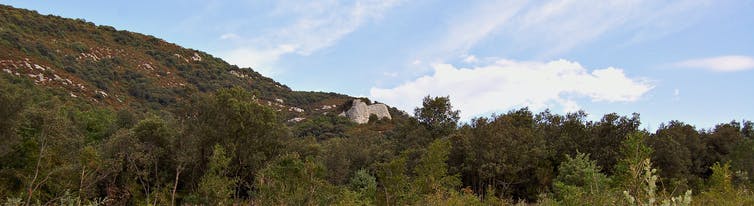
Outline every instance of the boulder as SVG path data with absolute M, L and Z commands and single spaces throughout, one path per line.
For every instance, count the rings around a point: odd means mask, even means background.
M 359 124 L 364 124 L 369 122 L 369 117 L 372 115 L 376 115 L 380 119 L 386 118 L 391 120 L 391 116 L 389 113 L 387 106 L 384 104 L 377 104 L 369 105 L 358 99 L 354 99 L 351 108 L 343 114 L 351 120 Z

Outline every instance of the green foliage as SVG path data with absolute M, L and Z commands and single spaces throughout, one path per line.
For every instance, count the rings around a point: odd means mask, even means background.
M 732 185 L 732 175 L 730 169 L 730 163 L 726 163 L 722 165 L 720 163 L 716 163 L 711 167 L 712 173 L 708 180 L 708 185 L 709 191 L 723 193 L 730 192 L 733 190 Z
M 645 164 L 649 164 L 652 152 L 652 148 L 651 148 L 645 144 L 646 136 L 644 133 L 637 132 L 627 135 L 620 148 L 621 158 L 616 167 L 616 174 L 614 178 L 614 184 L 623 186 L 631 195 L 635 196 L 642 191 L 642 185 L 644 185 L 644 180 L 641 176 L 645 174 L 644 169 L 651 166 Z
M 621 148 L 623 142 L 630 134 L 638 132 L 637 128 L 638 128 L 640 124 L 639 115 L 635 113 L 630 117 L 621 117 L 614 113 L 606 114 L 599 122 L 593 123 L 594 125 L 589 128 L 590 132 L 589 140 L 586 144 L 590 145 L 585 152 L 590 153 L 592 158 L 596 160 L 597 164 L 603 168 L 606 174 L 610 175 L 615 174 L 615 170 L 622 170 L 613 168 L 619 165 L 619 161 L 622 157 L 621 154 L 622 150 L 615 148 Z
M 11 146 L 17 144 L 19 140 L 17 134 L 17 126 L 19 122 L 19 118 L 27 106 L 29 99 L 26 95 L 26 91 L 18 86 L 8 83 L 5 78 L 0 78 L 0 135 L 3 139 L 3 141 L 0 145 L 0 158 L 11 151 Z
M 623 194 L 626 201 L 629 205 L 690 205 L 691 201 L 691 190 L 687 190 L 682 196 L 666 198 L 659 194 L 657 184 L 659 177 L 656 169 L 652 168 L 652 164 L 650 158 L 652 151 L 645 143 L 646 139 L 646 134 L 637 132 L 628 135 L 622 144 L 621 150 L 622 158 L 616 168 L 618 173 L 615 180 L 623 190 Z
M 377 177 L 380 183 L 380 187 L 378 190 L 377 202 L 380 204 L 389 205 L 404 205 L 410 203 L 415 196 L 411 193 L 411 188 L 409 184 L 409 177 L 406 173 L 406 162 L 407 160 L 405 156 L 401 156 L 387 162 L 378 164 Z
M 454 190 L 461 185 L 460 178 L 456 175 L 448 175 L 448 167 L 446 163 L 451 147 L 450 141 L 445 138 L 441 139 L 437 139 L 429 145 L 426 151 L 422 156 L 418 164 L 414 169 L 416 176 L 414 179 L 413 187 L 418 190 L 418 194 L 429 194 L 436 193 L 448 190 Z
M 754 123 L 747 121 L 720 124 L 709 130 L 700 130 L 688 124 L 672 120 L 652 134 L 639 130 L 639 115 L 622 116 L 607 113 L 600 121 L 589 121 L 584 111 L 560 115 L 547 111 L 535 114 L 525 108 L 489 117 L 481 117 L 459 125 L 459 111 L 452 109 L 449 97 L 426 97 L 412 118 L 391 107 L 392 120 L 372 120 L 370 124 L 358 125 L 334 114 L 321 115 L 320 105 L 341 105 L 354 98 L 334 93 L 295 91 L 248 68 L 239 68 L 203 52 L 182 48 L 154 37 L 94 24 L 0 5 L 0 59 L 39 65 L 52 68 L 43 72 L 46 77 L 60 76 L 83 86 L 59 85 L 59 80 L 37 85 L 15 66 L 5 66 L 23 74 L 0 74 L 0 196 L 4 205 L 193 205 L 506 205 L 534 203 L 541 205 L 754 205 L 754 195 L 751 191 L 754 169 Z M 286 107 L 301 107 L 307 112 L 293 113 L 270 103 L 280 98 Z M 305 117 L 307 121 L 282 123 L 294 117 Z M 705 192 L 692 195 L 691 190 Z M 109 94 L 94 94 L 98 90 Z M 201 61 L 191 59 L 195 54 Z
M 608 178 L 600 172 L 601 169 L 593 160 L 589 159 L 589 154 L 578 153 L 574 158 L 567 154 L 565 159 L 558 168 L 558 175 L 555 179 L 553 184 L 556 195 L 564 205 L 603 205 L 610 204 L 610 199 L 605 197 L 608 195 Z
M 702 193 L 698 199 L 699 205 L 749 205 L 754 204 L 754 195 L 751 191 L 739 189 L 737 191 L 732 184 L 732 174 L 730 170 L 730 163 L 721 164 L 718 162 L 711 167 L 712 173 L 707 183 L 708 187 L 706 191 Z
M 349 182 L 349 190 L 354 191 L 358 198 L 359 199 L 369 203 L 373 202 L 375 198 L 375 194 L 377 190 L 377 182 L 375 177 L 368 173 L 368 171 L 364 169 L 360 169 L 352 177 Z
M 202 196 L 206 204 L 217 205 L 232 205 L 231 197 L 233 196 L 238 180 L 232 177 L 228 177 L 229 173 L 228 168 L 231 160 L 224 148 L 219 145 L 214 145 L 207 172 L 200 178 L 198 193 Z
M 458 141 L 469 145 L 459 145 L 458 155 L 463 155 L 463 172 L 464 182 L 470 182 L 470 184 L 477 193 L 484 193 L 488 186 L 498 189 L 496 194 L 485 194 L 487 195 L 506 196 L 511 195 L 516 198 L 534 200 L 539 192 L 550 187 L 554 169 L 549 162 L 543 160 L 549 157 L 551 152 L 548 148 L 543 136 L 537 132 L 535 122 L 531 113 L 527 108 L 496 116 L 492 119 L 482 118 L 474 119 L 470 126 L 462 128 L 459 133 L 459 139 L 468 139 L 464 141 Z
M 752 184 L 754 179 L 754 155 L 750 155 L 754 153 L 754 139 L 750 138 L 746 138 L 735 146 L 733 150 L 729 156 L 731 168 L 734 172 L 735 177 L 733 182 L 740 184 L 745 185 L 751 188 L 754 184 Z
M 229 167 L 230 173 L 239 174 L 240 184 L 252 184 L 257 170 L 263 167 L 269 161 L 284 151 L 285 143 L 290 136 L 286 127 L 277 121 L 277 116 L 274 111 L 255 102 L 255 96 L 239 88 L 232 88 L 219 90 L 216 95 L 207 97 L 199 97 L 191 110 L 188 126 L 188 135 L 197 136 L 200 145 L 212 145 L 219 144 L 228 150 L 233 151 L 231 155 L 232 162 Z M 199 151 L 203 154 L 210 154 L 209 148 L 204 147 Z
M 356 124 L 346 118 L 338 116 L 334 114 L 328 114 L 320 116 L 301 122 L 295 125 L 294 131 L 297 137 L 305 137 L 310 136 L 319 138 L 320 140 L 332 138 L 337 137 L 341 137 L 345 136 L 345 132 Z
M 434 97 L 426 96 L 423 100 L 421 108 L 416 108 L 414 112 L 418 120 L 431 132 L 433 137 L 436 138 L 442 137 L 450 134 L 457 126 L 459 118 L 459 110 L 453 110 L 449 97 Z
M 310 158 L 302 161 L 298 154 L 294 153 L 281 156 L 259 172 L 255 186 L 259 189 L 255 194 L 256 200 L 262 205 L 314 205 L 333 204 L 336 199 L 338 192 L 334 187 L 324 180 L 325 168 Z
M 81 130 L 86 131 L 85 135 L 89 141 L 100 141 L 111 135 L 115 132 L 116 128 L 114 128 L 115 119 L 115 115 L 110 110 L 98 109 L 93 110 L 84 112 L 78 112 L 74 114 L 74 119 L 81 128 Z

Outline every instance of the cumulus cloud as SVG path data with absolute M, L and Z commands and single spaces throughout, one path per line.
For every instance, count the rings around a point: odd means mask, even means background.
M 677 67 L 682 68 L 697 68 L 720 72 L 733 72 L 754 69 L 754 58 L 747 56 L 718 56 L 720 57 L 715 57 L 696 59 L 692 59 L 679 62 L 673 64 Z
M 520 107 L 526 106 L 536 109 L 548 108 L 557 105 L 567 112 L 579 110 L 579 104 L 572 98 L 579 97 L 586 97 L 592 101 L 607 102 L 629 102 L 636 101 L 655 86 L 644 80 L 636 79 L 627 77 L 621 69 L 611 67 L 589 71 L 578 63 L 566 60 L 561 60 L 546 62 L 526 62 L 507 60 L 500 60 L 488 65 L 471 68 L 459 68 L 449 64 L 434 64 L 434 74 L 420 77 L 393 88 L 371 88 L 370 97 L 378 101 L 388 103 L 406 111 L 411 111 L 421 103 L 421 99 L 426 95 L 439 96 L 449 95 L 454 105 L 461 110 L 462 118 L 466 119 L 491 112 L 498 112 Z

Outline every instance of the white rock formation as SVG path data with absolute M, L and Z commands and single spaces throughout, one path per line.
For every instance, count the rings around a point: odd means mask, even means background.
M 293 118 L 287 121 L 288 122 L 297 123 L 302 121 L 306 119 L 307 118 L 300 117 L 296 117 L 294 118 Z
M 304 112 L 305 110 L 302 109 L 297 107 L 290 107 L 288 111 L 294 111 L 300 113 Z
M 385 104 L 379 104 L 367 105 L 359 99 L 354 99 L 351 108 L 347 111 L 346 111 L 344 115 L 353 121 L 359 124 L 363 124 L 368 123 L 370 116 L 374 114 L 380 119 L 384 118 L 391 119 L 389 112 Z

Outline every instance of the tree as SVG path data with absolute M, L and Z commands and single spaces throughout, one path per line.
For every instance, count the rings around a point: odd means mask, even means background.
M 545 190 L 550 187 L 554 169 L 549 161 L 544 161 L 547 157 L 551 156 L 551 152 L 547 145 L 543 136 L 536 131 L 536 125 L 533 115 L 527 108 L 508 112 L 508 114 L 493 116 L 493 119 L 479 118 L 472 120 L 469 131 L 470 135 L 468 152 L 465 158 L 469 173 L 463 175 L 465 179 L 464 182 L 468 182 L 477 193 L 488 195 L 511 195 L 515 198 L 534 200 L 540 191 Z M 499 194 L 485 194 L 488 187 L 493 187 Z
M 425 126 L 431 133 L 433 138 L 439 138 L 448 135 L 456 129 L 459 118 L 459 110 L 453 110 L 449 96 L 443 97 L 434 97 L 426 96 L 423 100 L 421 108 L 415 108 L 414 114 L 421 124 Z
M 649 141 L 655 152 L 652 156 L 652 161 L 657 162 L 660 169 L 661 176 L 668 178 L 676 178 L 679 184 L 683 184 L 684 179 L 688 181 L 688 186 L 693 189 L 699 191 L 702 189 L 703 183 L 702 177 L 708 176 L 709 168 L 714 162 L 708 150 L 706 143 L 694 126 L 677 121 L 671 121 L 666 125 L 661 125 Z M 688 168 L 686 169 L 688 173 L 685 177 L 679 174 L 674 174 L 674 171 L 683 171 L 682 166 L 687 164 L 685 158 L 688 158 Z M 681 145 L 680 149 L 673 141 Z M 687 151 L 689 157 L 684 157 Z M 665 183 L 666 187 L 670 185 Z
M 565 154 L 573 156 L 577 155 L 578 151 L 590 151 L 589 137 L 589 133 L 586 122 L 587 113 L 580 111 L 573 113 L 569 113 L 564 116 L 553 114 L 548 110 L 547 110 L 535 116 L 536 123 L 536 130 L 544 136 L 549 148 L 553 149 L 553 154 L 550 158 L 553 164 L 557 164 L 565 160 Z
M 141 201 L 143 196 L 143 204 L 169 204 L 161 201 L 169 201 L 170 195 L 165 193 L 167 188 L 170 188 L 169 184 L 172 177 L 170 169 L 164 170 L 172 167 L 170 155 L 170 140 L 175 137 L 175 133 L 160 116 L 151 116 L 138 122 L 132 129 L 128 130 L 122 129 L 117 132 L 105 142 L 105 156 L 109 165 L 105 172 L 111 174 L 109 182 L 114 183 L 120 187 L 118 190 L 123 190 L 127 193 L 135 196 L 134 200 Z M 117 199 L 113 197 L 113 201 L 130 201 L 127 199 Z
M 409 178 L 406 174 L 406 164 L 407 158 L 403 155 L 384 163 L 379 163 L 377 166 L 377 177 L 380 183 L 379 194 L 380 205 L 405 205 L 411 202 L 413 195 L 410 191 Z
M 414 177 L 414 187 L 418 189 L 418 194 L 424 194 L 443 193 L 451 190 L 455 190 L 461 183 L 458 176 L 448 174 L 448 167 L 446 162 L 451 149 L 451 145 L 449 140 L 445 138 L 441 139 L 438 139 L 431 143 L 415 168 L 416 177 Z
M 22 143 L 13 156 L 23 162 L 18 165 L 22 175 L 21 182 L 24 186 L 26 203 L 30 204 L 35 200 L 48 200 L 54 198 L 57 193 L 62 193 L 65 189 L 77 185 L 73 178 L 56 181 L 54 179 L 65 177 L 75 173 L 76 169 L 75 160 L 78 155 L 76 151 L 81 144 L 81 139 L 73 133 L 70 126 L 71 124 L 62 112 L 62 108 L 58 106 L 59 102 L 55 99 L 37 107 L 26 110 L 19 129 Z
M 324 180 L 325 169 L 322 165 L 317 163 L 311 158 L 302 161 L 298 154 L 294 153 L 281 156 L 273 161 L 258 173 L 256 180 L 256 186 L 258 189 L 255 196 L 261 205 L 329 205 L 335 202 L 338 192 L 334 187 Z
M 254 178 L 258 170 L 264 167 L 266 163 L 285 151 L 285 146 L 288 141 L 290 134 L 286 127 L 282 124 L 273 110 L 257 103 L 257 97 L 239 87 L 227 89 L 220 89 L 212 96 L 200 96 L 196 98 L 186 113 L 188 120 L 187 134 L 197 136 L 192 138 L 200 140 L 198 146 L 219 144 L 233 153 L 228 154 L 232 160 L 228 169 L 230 175 L 240 177 L 239 187 L 235 194 L 246 195 L 254 184 Z M 211 153 L 211 148 L 201 147 L 200 153 L 203 160 L 199 165 L 205 165 Z
M 565 159 L 558 168 L 558 175 L 554 181 L 554 187 L 557 197 L 566 205 L 605 205 L 610 203 L 604 197 L 607 189 L 608 177 L 600 172 L 601 169 L 593 160 L 589 159 L 589 155 L 577 152 L 576 156 L 565 155 Z
M 349 185 L 349 189 L 357 193 L 358 199 L 360 199 L 366 203 L 370 204 L 374 202 L 377 186 L 376 178 L 370 174 L 367 170 L 363 169 L 359 169 L 353 176 L 350 180 Z
M 621 158 L 616 167 L 615 184 L 623 188 L 632 196 L 640 199 L 642 198 L 644 181 L 643 176 L 646 168 L 651 167 L 650 162 L 652 151 L 652 149 L 645 144 L 646 134 L 640 132 L 636 132 L 628 135 L 621 145 L 620 150 Z M 650 172 L 654 175 L 654 168 L 647 172 Z
M 689 151 L 687 147 L 676 141 L 675 137 L 667 136 L 654 135 L 648 139 L 648 144 L 653 150 L 651 160 L 659 167 L 659 174 L 663 179 L 663 189 L 684 191 L 689 189 L 686 178 L 689 176 L 692 163 L 691 153 Z
M 24 91 L 17 87 L 9 85 L 4 78 L 0 78 L 0 139 L 0 157 L 2 157 L 9 153 L 13 145 L 19 143 L 17 132 L 17 128 L 20 118 L 20 116 L 23 112 L 24 108 L 26 108 L 29 100 Z
M 733 173 L 732 175 L 730 165 L 727 161 L 724 165 L 717 162 L 710 167 L 712 174 L 707 181 L 707 189 L 700 195 L 699 199 L 700 205 L 750 205 L 754 204 L 754 194 L 750 191 L 743 189 L 736 189 L 732 183 Z
M 600 166 L 604 169 L 606 174 L 610 175 L 614 174 L 614 167 L 618 162 L 621 157 L 620 154 L 620 150 L 616 150 L 615 148 L 620 148 L 624 139 L 630 134 L 637 132 L 640 124 L 639 115 L 635 113 L 630 117 L 622 117 L 614 113 L 604 115 L 602 119 L 590 126 L 590 135 L 589 140 L 587 143 L 589 146 L 587 151 L 596 162 Z
M 198 190 L 199 194 L 203 197 L 206 204 L 217 205 L 231 205 L 232 203 L 230 199 L 234 193 L 238 180 L 234 178 L 228 177 L 228 169 L 231 159 L 227 155 L 226 149 L 219 145 L 215 145 L 213 148 L 213 152 L 208 166 L 208 170 L 200 180 Z

